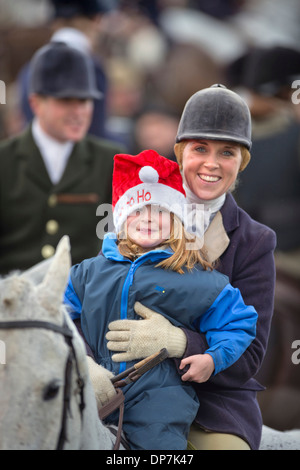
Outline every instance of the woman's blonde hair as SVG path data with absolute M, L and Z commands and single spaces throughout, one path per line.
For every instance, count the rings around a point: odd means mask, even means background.
M 177 161 L 179 165 L 180 171 L 182 171 L 183 167 L 182 163 L 183 159 L 183 152 L 186 145 L 188 141 L 184 140 L 174 145 L 174 152 L 176 156 Z M 240 144 L 239 144 L 241 151 L 242 160 L 240 165 L 239 172 L 243 171 L 249 163 L 251 156 L 249 151 L 244 145 Z
M 155 266 L 175 271 L 181 274 L 185 273 L 182 268 L 186 268 L 190 272 L 196 264 L 200 264 L 205 270 L 212 269 L 212 265 L 207 260 L 205 256 L 205 250 L 201 248 L 202 244 L 199 240 L 186 232 L 182 223 L 178 217 L 175 214 L 171 213 L 170 234 L 170 238 L 162 243 L 164 244 L 154 248 L 170 248 L 174 253 L 169 258 L 165 259 Z M 121 255 L 133 261 L 135 259 L 145 253 L 128 235 L 127 238 L 124 230 L 118 234 L 118 248 Z M 190 249 L 188 244 L 193 245 L 192 249 Z

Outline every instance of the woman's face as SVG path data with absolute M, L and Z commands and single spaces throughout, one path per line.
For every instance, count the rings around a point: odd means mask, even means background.
M 235 181 L 242 161 L 241 149 L 239 145 L 231 142 L 208 140 L 195 140 L 187 141 L 183 151 L 182 168 L 183 166 L 183 176 L 185 183 L 195 195 L 204 200 L 212 200 L 226 193 Z
M 147 205 L 131 214 L 127 218 L 127 225 L 126 223 L 127 234 L 136 244 L 147 250 L 162 244 L 166 240 L 170 238 L 170 213 L 160 207 Z

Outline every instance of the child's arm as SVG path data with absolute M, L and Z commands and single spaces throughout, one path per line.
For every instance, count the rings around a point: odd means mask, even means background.
M 95 357 L 83 333 L 81 326 L 81 315 L 82 307 L 81 302 L 74 288 L 71 280 L 71 276 L 69 276 L 67 286 L 64 295 L 63 302 L 66 308 L 67 312 L 70 316 L 74 323 L 85 345 L 87 355 L 93 358 Z
M 63 302 L 66 307 L 69 314 L 73 321 L 79 318 L 80 318 L 82 307 L 81 303 L 75 291 L 70 276 L 69 278 L 66 289 L 64 295 Z
M 191 381 L 201 383 L 206 382 L 210 378 L 214 371 L 215 367 L 214 360 L 210 354 L 199 354 L 197 355 L 193 355 L 181 360 L 179 368 L 181 370 L 188 366 L 189 366 L 187 371 L 184 375 L 180 376 L 183 381 Z

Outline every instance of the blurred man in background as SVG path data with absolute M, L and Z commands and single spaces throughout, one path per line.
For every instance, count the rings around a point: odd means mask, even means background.
M 94 70 L 90 58 L 85 54 L 62 43 L 53 42 L 38 50 L 30 63 L 29 88 L 29 99 L 34 115 L 33 123 L 21 135 L 2 142 L 0 146 L 0 180 L 1 194 L 0 217 L 0 273 L 4 274 L 16 269 L 24 270 L 53 255 L 57 244 L 64 234 L 70 235 L 72 262 L 76 263 L 84 258 L 97 255 L 102 243 L 96 235 L 96 227 L 97 223 L 96 210 L 100 204 L 111 204 L 111 195 L 113 156 L 121 151 L 120 147 L 110 141 L 97 139 L 91 136 L 86 136 L 92 117 L 94 99 L 100 98 L 101 94 L 97 89 Z
M 92 61 L 95 73 L 97 87 L 102 93 L 101 97 L 94 100 L 94 106 L 91 123 L 87 133 L 100 137 L 106 137 L 108 136 L 105 126 L 107 111 L 107 90 L 108 84 L 105 70 L 103 65 L 99 58 L 94 52 L 96 48 L 100 33 L 101 22 L 104 15 L 114 7 L 114 1 L 110 2 L 103 0 L 51 0 L 54 15 L 51 26 L 52 30 L 54 31 L 50 41 L 58 41 L 63 42 L 89 55 Z M 30 122 L 34 116 L 28 100 L 28 65 L 25 65 L 20 74 L 19 79 L 21 107 L 25 121 Z

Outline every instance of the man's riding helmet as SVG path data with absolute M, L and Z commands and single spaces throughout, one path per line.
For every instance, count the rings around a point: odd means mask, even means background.
M 51 42 L 37 51 L 30 64 L 29 87 L 29 93 L 33 93 L 58 98 L 99 99 L 103 96 L 96 86 L 95 74 L 91 60 L 87 55 L 77 49 L 70 47 L 63 43 Z

